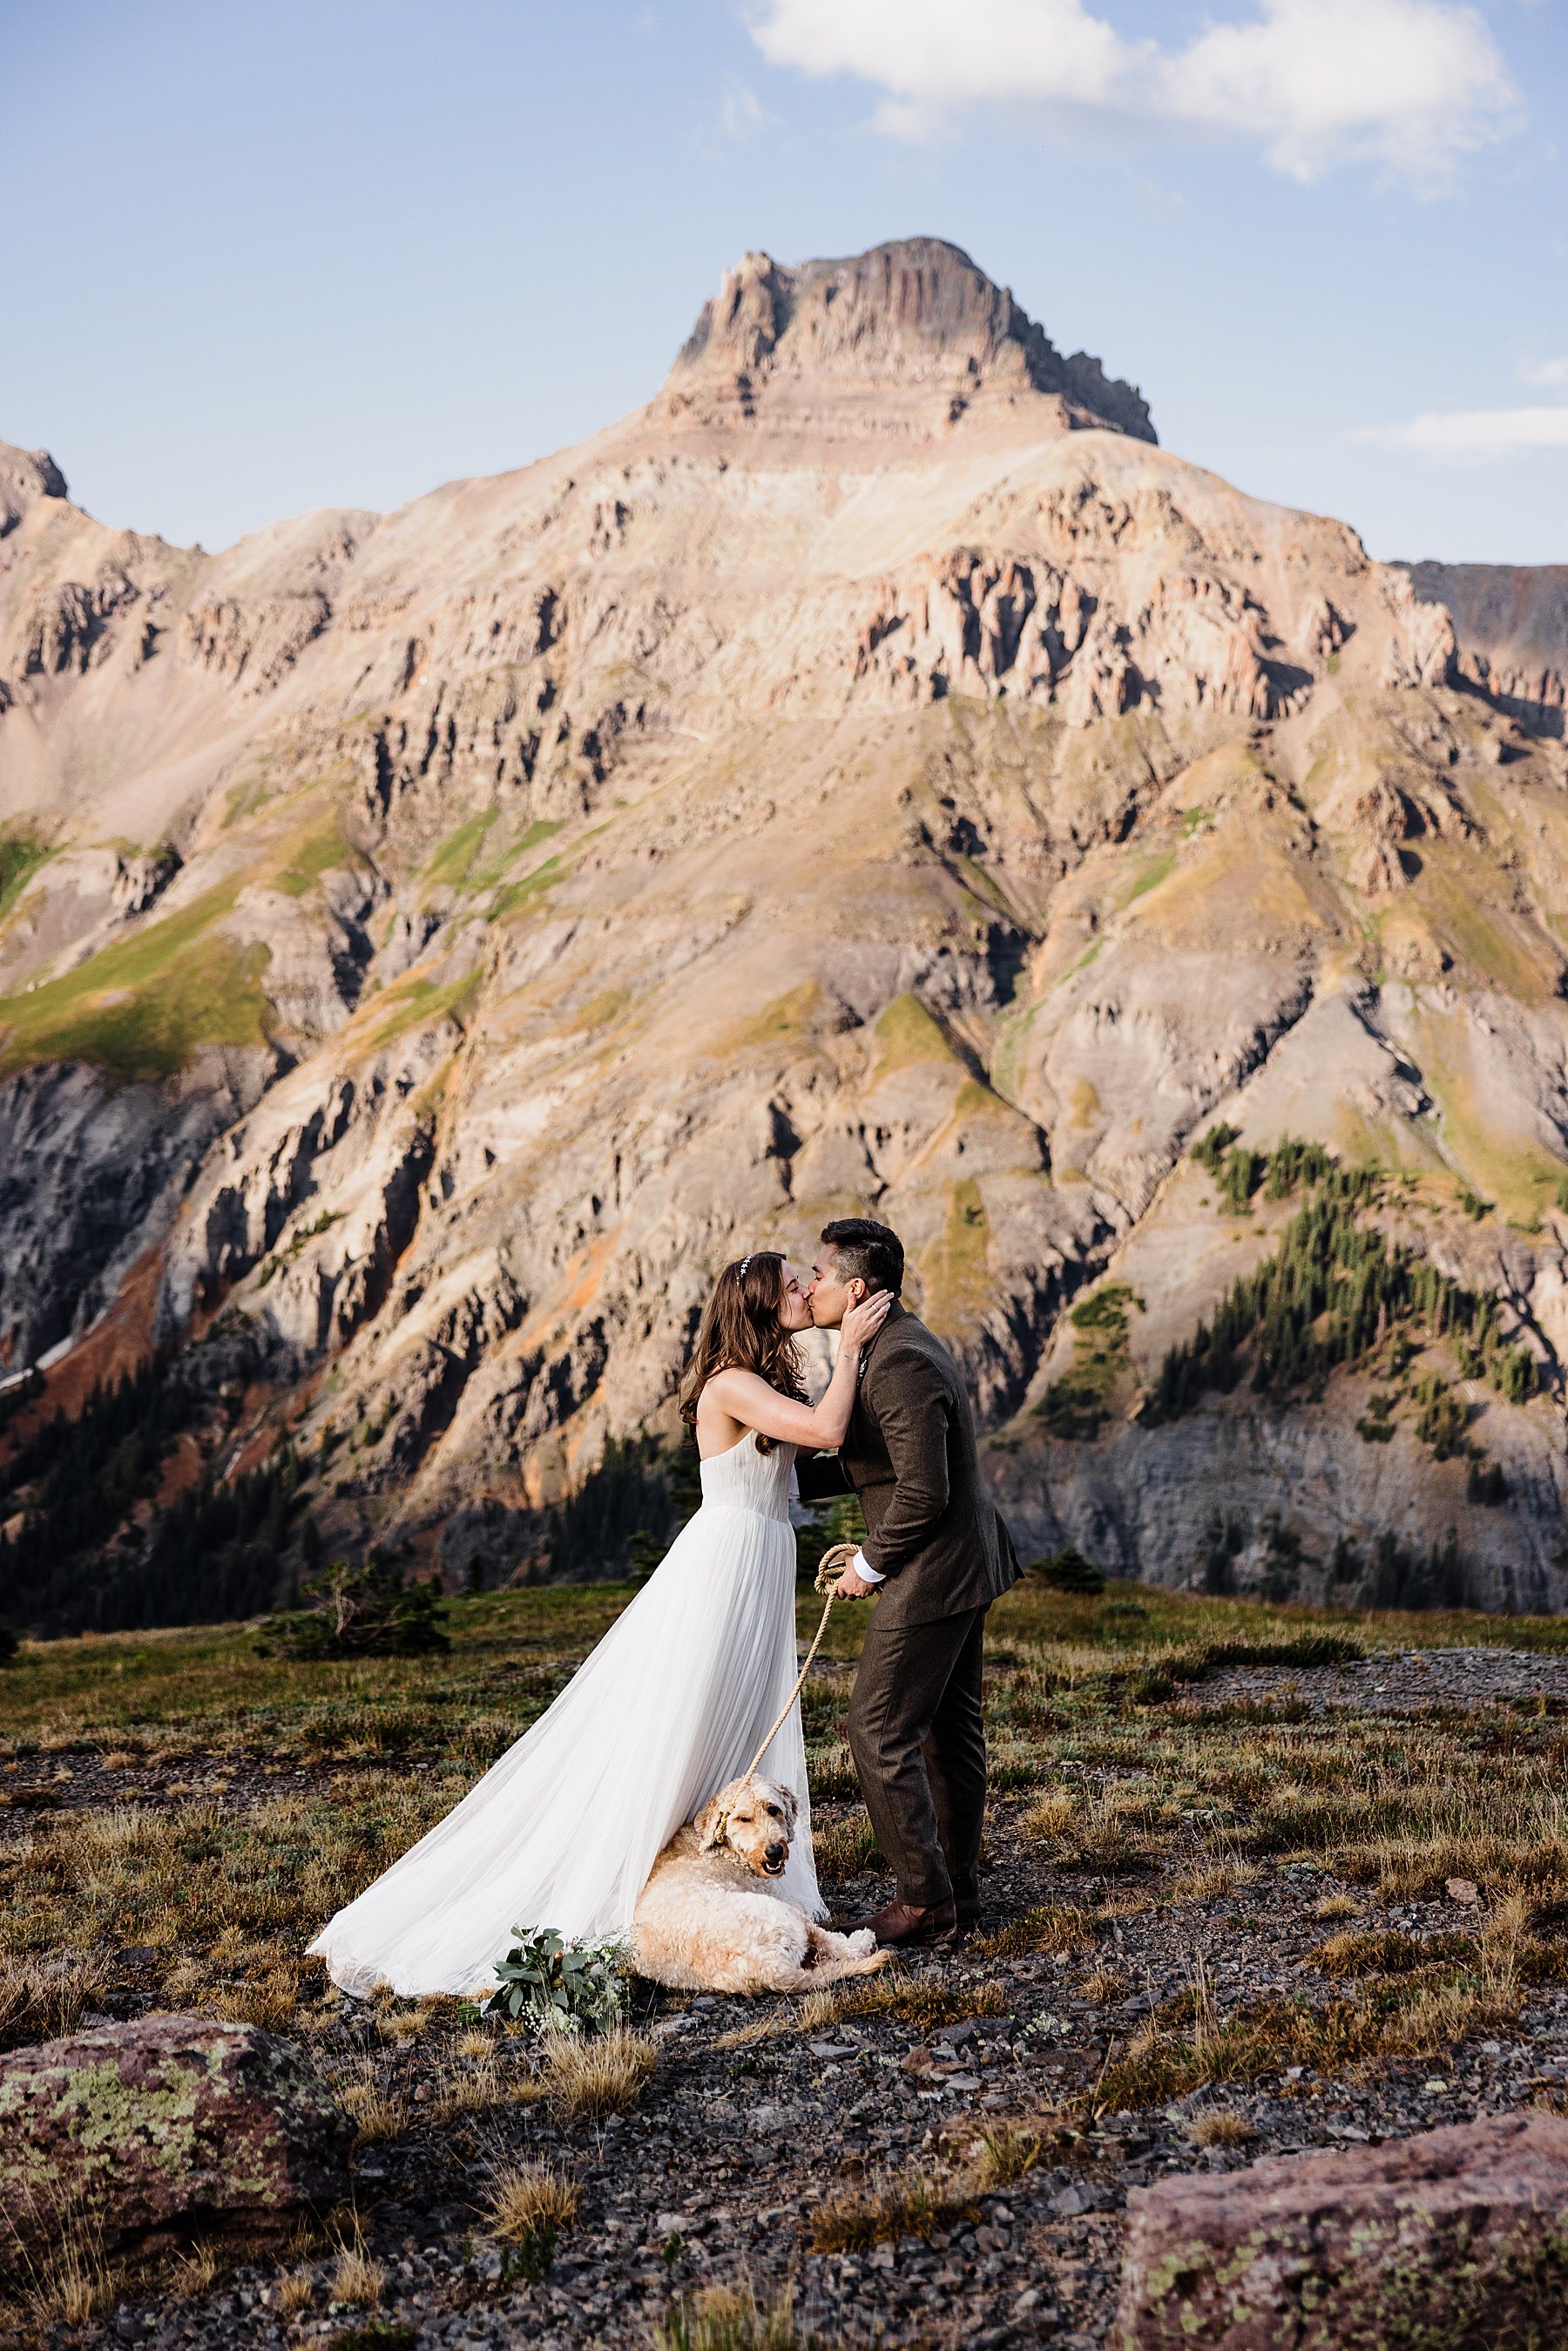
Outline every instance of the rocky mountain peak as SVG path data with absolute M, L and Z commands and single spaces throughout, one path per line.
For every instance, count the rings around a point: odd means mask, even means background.
M 64 499 L 68 496 L 66 479 L 51 455 L 42 449 L 29 452 L 0 440 L 0 537 L 18 521 L 24 510 L 40 497 Z
M 675 1433 L 674 1389 L 716 1265 L 772 1245 L 810 1259 L 825 1215 L 863 1204 L 904 1238 L 910 1301 L 964 1364 L 1018 1544 L 1177 1586 L 1563 1606 L 1563 1402 L 1568 1368 L 1568 788 L 1562 578 L 1376 564 L 1346 526 L 1260 501 L 1156 445 L 1140 397 L 1053 344 L 957 247 L 929 239 L 791 267 L 753 254 L 728 277 L 656 401 L 583 445 L 492 479 L 452 483 L 380 519 L 340 508 L 294 517 L 213 556 L 109 527 L 67 503 L 49 461 L 2 452 L 0 590 L 0 1384 L 44 1361 L 46 1390 L 0 1433 L 0 1625 L 101 1625 L 265 1610 L 303 1562 L 304 1525 L 341 1559 L 376 1543 L 467 1581 L 625 1568 L 627 1529 L 657 1535 L 673 1513 L 639 1438 Z M 163 1338 L 192 1411 L 149 1529 L 105 1470 L 89 1513 L 34 1520 L 24 1431 L 78 1406 Z M 262 1462 L 286 1417 L 308 1485 L 275 1541 L 234 1533 L 223 1465 Z M 1352 1360 L 1291 1302 L 1371 1269 Z
M 1152 443 L 1157 440 L 1147 407 L 1135 386 L 1106 377 L 1099 360 L 1081 352 L 1064 359 L 1041 328 L 961 249 L 940 238 L 920 237 L 881 245 L 856 257 L 782 265 L 762 251 L 746 255 L 706 304 L 655 405 L 663 417 L 707 425 L 762 423 L 788 430 L 923 440 L 971 420 L 1022 419 L 1032 431 L 1101 426 Z

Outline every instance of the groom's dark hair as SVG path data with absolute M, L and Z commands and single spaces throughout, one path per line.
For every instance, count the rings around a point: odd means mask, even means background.
M 888 1290 L 897 1298 L 902 1287 L 905 1256 L 902 1243 L 889 1228 L 868 1218 L 850 1217 L 832 1220 L 821 1229 L 820 1240 L 835 1250 L 839 1271 L 844 1278 L 863 1280 L 871 1290 Z

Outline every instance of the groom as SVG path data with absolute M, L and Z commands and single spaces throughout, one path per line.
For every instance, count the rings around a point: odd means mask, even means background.
M 936 1337 L 900 1303 L 904 1248 L 890 1228 L 867 1218 L 842 1218 L 826 1225 L 808 1293 L 816 1327 L 837 1328 L 854 1303 L 877 1290 L 894 1294 L 886 1321 L 864 1350 L 858 1391 L 841 1453 L 796 1462 L 803 1500 L 854 1489 L 869 1530 L 865 1546 L 836 1588 L 846 1599 L 881 1594 L 858 1664 L 849 1718 L 850 1748 L 877 1842 L 895 1872 L 897 1898 L 866 1921 L 881 1945 L 906 1946 L 945 1940 L 980 1916 L 978 1865 L 987 1781 L 981 1691 L 985 1611 L 1020 1573 L 1007 1530 L 981 1485 L 971 1405 L 956 1364 Z

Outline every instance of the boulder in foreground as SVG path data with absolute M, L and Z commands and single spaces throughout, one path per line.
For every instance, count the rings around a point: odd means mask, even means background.
M 328 2095 L 296 2047 L 249 2024 L 162 2014 L 130 2023 L 107 2025 L 0 2056 L 0 2203 L 24 2248 L 50 2240 L 63 2213 L 95 2221 L 108 2241 L 190 2226 L 259 2229 L 344 2192 L 353 2126 Z
M 1568 2301 L 1568 2118 L 1531 2111 L 1446 2128 L 1374 2148 L 1262 2161 L 1240 2173 L 1167 2181 L 1130 2195 L 1117 2339 L 1126 2351 L 1382 2351 L 1441 2342 L 1552 2343 Z

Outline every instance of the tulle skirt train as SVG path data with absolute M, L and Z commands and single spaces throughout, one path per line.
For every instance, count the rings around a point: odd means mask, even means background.
M 787 1519 L 706 1500 L 649 1581 L 550 1707 L 433 1830 L 335 1917 L 311 1945 L 341 1989 L 364 1996 L 384 1983 L 400 1995 L 485 1994 L 515 1929 L 554 1928 L 573 1941 L 626 1933 L 655 1858 L 670 1835 L 744 1767 L 788 1694 L 797 1669 L 794 1609 L 795 1544 Z M 758 1768 L 798 1794 L 801 1817 L 780 1890 L 815 1917 L 824 1916 L 813 1859 L 804 1744 L 798 1701 Z

